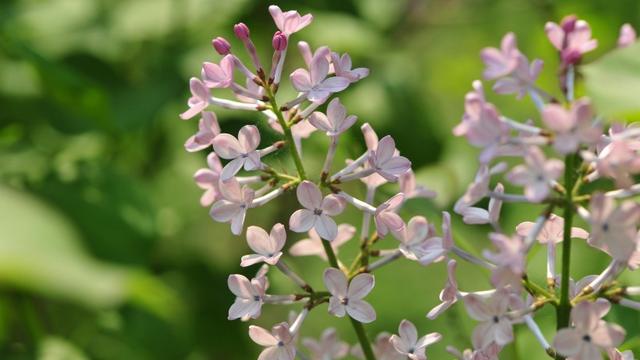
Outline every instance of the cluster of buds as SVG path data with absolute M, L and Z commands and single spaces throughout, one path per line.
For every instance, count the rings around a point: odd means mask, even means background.
M 482 84 L 477 80 L 465 100 L 465 115 L 453 134 L 466 137 L 472 145 L 482 148 L 477 176 L 453 209 L 469 224 L 490 224 L 494 230 L 489 237 L 497 249 L 477 257 L 454 244 L 450 214 L 443 211 L 441 231 L 422 215 L 405 220 L 398 214 L 408 198 L 435 198 L 435 193 L 417 184 L 408 159 L 400 154 L 392 136 L 379 137 L 368 123 L 360 125 L 367 151 L 337 167 L 336 153 L 341 136 L 358 122 L 334 95 L 368 75 L 368 68 L 352 68 L 351 58 L 321 47 L 313 51 L 305 41 L 297 45 L 306 66 L 290 73 L 290 86 L 298 93 L 287 101 L 277 99 L 291 36 L 310 24 L 313 16 L 269 6 L 277 30 L 272 39 L 273 54 L 270 70 L 264 69 L 246 24 L 235 24 L 234 31 L 252 61 L 249 67 L 233 52 L 230 42 L 218 36 L 211 45 L 222 58 L 218 63 L 204 62 L 200 78 L 191 78 L 189 109 L 180 115 L 185 120 L 200 115 L 199 130 L 184 144 L 187 151 L 209 150 L 208 167 L 195 172 L 195 182 L 205 191 L 200 200 L 215 221 L 229 223 L 233 234 L 243 236 L 253 253 L 240 258 L 241 267 L 260 266 L 252 279 L 236 273 L 228 277 L 228 288 L 237 298 L 228 311 L 228 319 L 246 321 L 260 317 L 264 304 L 302 307 L 270 330 L 249 325 L 249 337 L 263 348 L 259 360 L 342 359 L 349 354 L 364 359 L 426 359 L 425 349 L 443 337 L 435 331 L 422 336 L 410 320 L 401 320 L 397 334 L 382 333 L 370 342 L 363 325 L 376 320 L 376 310 L 365 298 L 375 287 L 374 271 L 401 258 L 425 265 L 446 261 L 449 275 L 440 297 L 441 303 L 426 314 L 433 320 L 461 299 L 471 317 L 480 322 L 472 336 L 473 349 L 459 351 L 452 347 L 447 349 L 459 359 L 497 359 L 503 347 L 513 341 L 513 324 L 525 323 L 551 357 L 589 360 L 601 358 L 601 351 L 607 351 L 612 359 L 628 359 L 634 355 L 615 349 L 624 340 L 624 329 L 601 320 L 612 303 L 639 309 L 640 304 L 627 297 L 640 294 L 640 288 L 622 286 L 614 280 L 625 268 L 634 269 L 640 265 L 637 228 L 640 205 L 623 200 L 640 192 L 640 184 L 634 184 L 632 175 L 640 171 L 636 156 L 640 143 L 639 128 L 613 125 L 606 136 L 587 99 L 573 100 L 573 82 L 582 55 L 597 45 L 586 22 L 572 18 L 545 27 L 549 38 L 560 54 L 564 104 L 534 84 L 543 67 L 541 59 L 531 62 L 518 50 L 514 34 L 505 35 L 500 49 L 484 49 L 485 77 L 494 81 L 496 93 L 531 97 L 540 111 L 543 127 L 506 118 L 486 99 Z M 352 346 L 339 340 L 334 328 L 326 329 L 319 340 L 304 338 L 300 347 L 298 337 L 308 314 L 327 302 L 329 315 L 349 318 L 359 342 Z M 590 246 L 611 256 L 612 262 L 601 274 L 574 281 L 568 274 L 572 238 L 584 239 Z M 258 126 L 244 125 L 237 135 L 222 133 L 212 106 L 259 113 L 269 128 L 283 139 L 262 147 Z M 283 224 L 278 223 L 266 230 L 257 226 L 244 226 L 246 214 L 277 198 L 294 194 L 300 206 Z M 457 286 L 454 257 L 491 270 L 491 290 L 464 293 Z M 511 236 L 499 226 L 502 202 L 545 204 L 544 212 L 533 222 L 522 222 Z M 285 261 L 285 251 L 291 256 L 318 256 L 328 263 L 323 273 L 323 290 L 310 284 Z M 315 176 L 309 176 L 302 157 L 303 142 L 317 130 L 329 138 L 324 164 Z M 527 255 L 536 241 L 548 248 L 547 285 L 539 285 L 527 278 Z M 359 229 L 350 224 L 338 224 L 337 218 L 350 205 L 362 214 L 358 255 L 349 263 L 338 257 L 339 247 L 354 238 Z M 548 304 L 557 307 L 559 331 L 550 345 L 533 318 L 538 310 Z M 491 178 L 507 171 L 507 163 L 495 161 L 503 156 L 525 159 L 506 174 L 508 182 L 524 188 L 524 194 L 508 194 L 500 182 L 490 191 Z M 301 290 L 294 294 L 268 294 L 270 267 L 275 267 Z M 267 162 L 269 154 L 288 152 L 294 167 L 280 170 Z M 584 194 L 582 185 L 600 181 L 616 188 L 606 192 Z M 362 183 L 366 194 L 362 200 L 345 191 L 345 182 Z M 632 27 L 624 25 L 618 45 L 626 46 L 636 40 Z M 398 182 L 399 192 L 379 200 L 377 189 Z M 574 213 L 591 224 L 591 232 L 572 226 Z M 556 245 L 562 243 L 563 253 L 561 275 L 556 272 Z M 212 97 L 213 89 L 230 89 L 236 99 Z M 306 233 L 309 237 L 287 245 L 291 233 Z M 565 157 L 564 161 L 545 157 L 544 147 Z M 489 196 L 488 210 L 476 205 Z M 563 218 L 553 212 L 563 208 Z
M 629 298 L 639 294 L 640 287 L 623 286 L 617 279 L 624 270 L 636 270 L 640 264 L 639 204 L 630 198 L 640 193 L 640 184 L 635 184 L 633 176 L 639 173 L 640 130 L 634 125 L 613 124 L 606 130 L 602 118 L 597 116 L 588 98 L 574 98 L 574 84 L 583 55 L 597 47 L 588 22 L 569 15 L 560 24 L 546 23 L 545 31 L 551 44 L 558 52 L 560 63 L 559 76 L 563 98 L 557 99 L 534 84 L 544 63 L 537 59 L 531 62 L 517 47 L 515 34 L 504 35 L 500 49 L 488 48 L 482 51 L 485 80 L 495 80 L 493 90 L 499 94 L 516 93 L 519 99 L 528 95 L 538 109 L 539 124 L 532 120 L 519 122 L 504 115 L 486 99 L 482 83 L 474 80 L 473 91 L 465 96 L 465 114 L 453 134 L 465 137 L 471 145 L 481 148 L 478 171 L 474 181 L 454 206 L 466 224 L 489 224 L 493 230 L 488 236 L 496 250 L 486 250 L 476 263 L 490 270 L 492 290 L 473 293 L 460 292 L 455 277 L 456 260 L 449 260 L 449 278 L 441 295 L 442 304 L 429 313 L 433 318 L 459 300 L 463 302 L 470 317 L 480 322 L 472 334 L 473 349 L 464 353 L 451 349 L 460 359 L 496 359 L 501 349 L 514 340 L 513 325 L 521 323 L 526 324 L 548 355 L 557 359 L 598 360 L 606 352 L 610 359 L 634 359 L 630 351 L 621 352 L 616 348 L 624 341 L 625 329 L 602 320 L 613 304 L 640 310 L 640 303 Z M 573 279 L 570 273 L 572 240 L 583 241 L 596 251 L 603 252 L 611 258 L 609 265 L 599 274 Z M 500 227 L 500 212 L 503 202 L 519 202 L 543 207 L 541 214 L 533 221 L 522 222 L 512 231 Z M 536 284 L 528 275 L 527 257 L 536 243 L 545 246 L 547 255 L 546 284 Z M 558 330 L 550 343 L 535 321 L 536 312 L 545 306 L 556 307 Z M 634 28 L 625 23 L 620 32 L 618 47 L 626 47 L 636 41 Z M 499 179 L 493 188 L 491 179 L 502 175 L 505 182 L 524 189 L 522 193 L 507 193 Z M 573 226 L 574 218 L 582 218 L 590 231 Z M 524 160 L 510 169 L 505 158 Z M 487 209 L 475 205 L 486 197 L 490 199 Z M 562 259 L 556 259 L 556 246 L 562 247 Z M 556 270 L 558 260 L 562 266 Z

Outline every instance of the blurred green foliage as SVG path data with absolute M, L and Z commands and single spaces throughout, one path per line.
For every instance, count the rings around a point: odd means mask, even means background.
M 210 39 L 218 35 L 232 39 L 232 25 L 239 20 L 248 23 L 264 60 L 268 58 L 273 25 L 263 0 L 2 0 L 0 8 L 0 359 L 252 359 L 259 350 L 246 336 L 246 324 L 226 321 L 226 311 L 233 299 L 225 286 L 228 273 L 252 273 L 254 269 L 239 269 L 238 258 L 247 251 L 243 240 L 231 236 L 227 225 L 214 224 L 198 203 L 199 192 L 190 177 L 204 163 L 204 154 L 186 154 L 181 144 L 195 129 L 195 122 L 181 122 L 176 115 L 184 109 L 188 93 L 187 78 L 199 73 L 200 63 L 217 57 L 210 47 Z M 584 60 L 588 63 L 614 47 L 619 26 L 626 21 L 640 26 L 640 3 L 636 0 L 535 0 L 338 0 L 292 1 L 276 1 L 282 8 L 314 13 L 315 22 L 293 38 L 352 54 L 355 65 L 371 67 L 371 76 L 340 95 L 350 112 L 373 124 L 379 134 L 393 134 L 402 152 L 412 160 L 420 181 L 440 192 L 436 203 L 410 202 L 405 215 L 420 213 L 437 220 L 440 210 L 449 208 L 473 175 L 477 151 L 450 134 L 462 111 L 463 95 L 483 69 L 477 53 L 485 46 L 497 46 L 504 32 L 514 31 L 525 54 L 546 60 L 541 84 L 556 95 L 555 56 L 542 31 L 545 22 L 573 12 L 590 22 L 601 46 Z M 472 323 L 459 305 L 435 322 L 423 317 L 435 303 L 446 273 L 441 263 L 425 269 L 409 262 L 399 262 L 377 273 L 377 287 L 369 298 L 378 311 L 379 319 L 367 328 L 371 337 L 380 331 L 394 331 L 402 317 L 414 321 L 422 332 L 441 331 L 446 339 L 428 350 L 433 359 L 447 358 L 444 345 L 468 346 Z M 311 314 L 302 335 L 318 337 L 323 327 L 336 326 L 342 338 L 355 343 L 347 320 L 327 316 L 322 307 Z M 247 221 L 269 227 L 276 221 L 284 222 L 296 204 L 289 195 L 250 215 Z M 504 355 L 508 359 L 542 359 L 545 355 L 525 328 Z M 601 270 L 607 260 L 578 243 L 572 271 L 577 277 Z M 509 117 L 524 120 L 536 114 L 532 104 L 509 97 L 490 97 Z M 640 351 L 640 319 L 636 312 L 617 310 L 610 317 L 628 328 L 628 346 Z M 456 238 L 466 247 L 477 251 L 487 244 L 485 233 L 455 221 Z M 488 274 L 461 263 L 459 274 L 462 289 L 483 289 Z M 253 114 L 218 112 L 223 128 L 230 133 L 257 119 Z M 505 227 L 533 218 L 539 210 L 508 205 L 504 211 Z M 291 264 L 320 287 L 321 260 L 297 259 Z M 326 139 L 317 135 L 305 147 L 306 161 L 319 167 Z M 287 309 L 267 306 L 259 324 L 267 326 L 287 318 Z M 358 130 L 352 129 L 352 141 L 341 148 L 342 156 L 359 154 L 363 147 Z M 531 255 L 532 278 L 544 277 L 544 254 Z M 292 291 L 291 285 L 276 272 L 271 275 L 273 293 Z M 545 330 L 554 328 L 555 314 L 546 309 L 537 317 Z M 358 250 L 353 242 L 340 254 L 347 259 Z M 355 212 L 347 212 L 343 221 L 359 222 Z M 301 64 L 300 58 L 289 63 L 288 73 Z M 622 280 L 639 282 L 639 276 L 626 274 Z

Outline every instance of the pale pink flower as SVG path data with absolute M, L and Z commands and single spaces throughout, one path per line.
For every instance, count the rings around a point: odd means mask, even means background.
M 180 118 L 184 120 L 190 119 L 198 114 L 208 107 L 209 103 L 210 93 L 208 88 L 204 85 L 200 79 L 193 77 L 190 80 L 190 89 L 192 96 L 188 101 L 189 109 L 181 114 L 180 113 Z
M 221 222 L 230 222 L 232 233 L 236 235 L 241 235 L 247 209 L 251 207 L 255 194 L 253 190 L 247 186 L 241 186 L 234 177 L 225 182 L 219 181 L 219 189 L 223 199 L 216 201 L 211 208 L 210 215 L 214 220 Z
M 510 182 L 517 185 L 521 185 L 525 187 L 525 195 L 527 199 L 533 202 L 539 202 L 545 199 L 549 194 L 551 186 L 551 182 L 556 180 L 562 173 L 564 169 L 564 164 L 561 160 L 553 159 L 547 160 L 541 150 L 536 147 L 530 147 L 527 152 L 525 159 L 526 165 L 519 165 L 513 168 L 507 176 Z
M 214 150 L 220 157 L 231 161 L 226 164 L 222 171 L 221 176 L 222 181 L 227 181 L 234 176 L 243 168 L 248 171 L 259 169 L 261 166 L 260 153 L 256 150 L 260 142 L 260 134 L 258 128 L 253 125 L 245 125 L 240 130 L 237 138 L 229 134 L 224 133 L 219 135 L 214 138 L 212 143 Z
M 249 326 L 249 337 L 257 344 L 266 348 L 259 355 L 258 360 L 295 360 L 296 350 L 293 336 L 289 330 L 289 325 L 285 322 L 273 326 L 271 333 L 263 328 L 253 325 Z
M 322 47 L 317 49 L 309 65 L 309 70 L 303 69 L 298 69 L 293 72 L 290 77 L 293 87 L 298 91 L 305 94 L 309 101 L 317 103 L 323 103 L 332 94 L 343 90 L 347 88 L 350 82 L 347 78 L 338 76 L 327 78 L 329 71 L 329 62 L 326 57 L 331 51 L 326 47 Z
M 416 216 L 412 218 L 402 232 L 396 236 L 401 242 L 399 249 L 407 259 L 418 261 L 421 265 L 427 265 L 442 260 L 453 246 L 453 241 L 451 233 L 450 215 L 446 212 L 443 212 L 443 221 L 442 225 L 443 237 L 435 236 L 435 230 L 432 225 L 428 224 L 427 220 L 421 216 Z
M 447 351 L 455 356 L 459 360 L 499 360 L 498 356 L 502 348 L 494 342 L 489 345 L 485 348 L 472 350 L 470 349 L 465 349 L 462 353 L 458 350 L 450 346 L 447 347 Z
M 349 55 L 346 53 L 341 56 L 337 52 L 332 52 L 331 55 L 332 62 L 336 76 L 347 78 L 351 83 L 355 82 L 369 75 L 369 68 L 360 68 L 352 69 L 352 61 Z
M 339 98 L 334 98 L 329 104 L 327 108 L 327 113 L 326 115 L 320 112 L 314 112 L 309 118 L 309 122 L 316 128 L 322 131 L 326 132 L 327 136 L 337 136 L 350 128 L 356 121 L 357 117 L 353 115 L 347 116 L 345 107 L 340 102 Z
M 215 113 L 204 111 L 202 113 L 202 117 L 199 122 L 199 129 L 197 133 L 189 138 L 184 145 L 186 150 L 190 152 L 196 152 L 211 146 L 215 137 L 220 134 L 220 128 Z
M 593 194 L 590 204 L 590 216 L 589 220 L 591 227 L 591 232 L 588 243 L 607 252 L 614 258 L 621 261 L 627 261 L 630 257 L 637 249 L 638 245 L 637 240 L 637 230 L 636 225 L 640 219 L 640 205 L 632 201 L 625 201 L 617 207 L 614 199 L 607 197 L 603 193 Z
M 616 139 L 610 143 L 600 152 L 595 160 L 597 170 L 600 175 L 614 179 L 618 187 L 630 187 L 634 182 L 631 175 L 640 173 L 640 142 L 632 140 L 622 139 Z
M 492 48 L 484 48 L 481 52 L 481 57 L 486 66 L 483 74 L 485 78 L 490 80 L 509 75 L 515 70 L 518 64 L 518 56 L 520 53 L 517 47 L 515 35 L 510 32 L 505 35 L 502 40 L 500 49 Z
M 508 139 L 510 130 L 508 126 L 501 118 L 500 114 L 494 105 L 485 101 L 482 84 L 479 80 L 473 82 L 474 91 L 468 93 L 465 97 L 465 111 L 461 122 L 453 130 L 453 134 L 457 136 L 465 136 L 471 145 L 484 149 L 480 156 L 480 162 L 485 163 L 490 161 L 496 153 L 500 145 Z
M 375 151 L 370 151 L 369 164 L 377 173 L 388 181 L 393 182 L 397 181 L 399 176 L 403 175 L 405 173 L 411 168 L 411 162 L 405 157 L 398 155 L 395 146 L 395 142 L 391 136 L 387 135 L 380 140 Z
M 399 176 L 398 181 L 401 192 L 405 194 L 405 199 L 418 198 L 435 198 L 437 194 L 435 191 L 428 189 L 422 185 L 417 184 L 415 175 L 413 171 L 410 169 L 403 174 Z
M 297 187 L 297 196 L 299 203 L 305 208 L 295 211 L 290 218 L 290 230 L 297 232 L 307 232 L 313 228 L 321 238 L 330 241 L 336 238 L 338 231 L 336 223 L 331 217 L 340 214 L 344 209 L 344 202 L 338 196 L 331 194 L 323 198 L 320 190 L 314 183 L 305 180 Z
M 497 265 L 504 267 L 508 267 L 511 271 L 517 274 L 522 274 L 524 271 L 526 251 L 526 246 L 523 241 L 519 236 L 514 236 L 510 237 L 499 233 L 490 233 L 488 236 L 499 252 L 494 253 L 486 250 L 482 253 L 486 258 Z
M 228 319 L 232 320 L 240 318 L 243 322 L 251 318 L 258 318 L 261 313 L 261 309 L 267 286 L 266 278 L 263 276 L 258 276 L 250 281 L 245 276 L 238 274 L 233 274 L 228 277 L 228 286 L 231 292 L 237 297 L 229 310 Z
M 517 94 L 518 99 L 524 97 L 530 90 L 534 88 L 534 84 L 538 77 L 543 67 L 543 61 L 538 59 L 533 60 L 530 64 L 528 59 L 523 54 L 519 54 L 517 58 L 517 67 L 509 76 L 498 79 L 492 89 L 499 94 Z
M 378 334 L 375 340 L 372 344 L 373 351 L 375 355 L 377 360 L 406 360 L 406 358 L 397 352 L 393 346 L 390 341 L 391 333 L 383 332 Z M 352 348 L 351 353 L 353 355 L 359 359 L 366 360 L 359 343 Z
M 550 41 L 555 48 L 560 51 L 563 63 L 568 64 L 575 64 L 581 59 L 582 55 L 595 49 L 598 44 L 597 40 L 591 38 L 591 29 L 588 23 L 583 20 L 578 20 L 573 17 L 568 17 L 562 20 L 561 26 L 552 22 L 548 22 L 545 26 L 545 31 Z
M 201 75 L 204 85 L 210 88 L 228 88 L 233 84 L 234 56 L 229 54 L 222 58 L 219 64 L 209 62 L 205 62 L 202 67 Z
M 418 338 L 417 330 L 414 324 L 404 318 L 401 322 L 398 328 L 399 335 L 392 335 L 390 341 L 398 353 L 403 355 L 412 360 L 426 360 L 427 358 L 425 354 L 426 347 L 439 341 L 442 339 L 441 334 L 434 332 L 435 333 L 430 333 L 420 338 Z
M 316 229 L 311 229 L 308 233 L 310 238 L 302 239 L 297 242 L 289 249 L 289 253 L 294 256 L 305 256 L 316 255 L 326 261 L 327 257 L 322 244 L 322 240 L 315 230 Z M 356 228 L 354 226 L 347 224 L 339 224 L 337 230 L 337 236 L 330 244 L 335 254 L 337 254 L 340 246 L 352 239 L 356 232 Z
M 369 303 L 362 300 L 373 288 L 375 284 L 373 275 L 366 273 L 357 274 L 348 284 L 345 274 L 340 270 L 333 268 L 329 268 L 325 270 L 323 279 L 327 289 L 331 294 L 329 305 L 329 313 L 338 317 L 344 317 L 346 313 L 352 318 L 362 323 L 370 323 L 376 319 L 376 314 L 374 309 Z
M 563 241 L 564 219 L 561 217 L 554 214 L 551 214 L 538 234 L 536 238 L 540 244 L 556 244 Z M 530 233 L 535 225 L 533 222 L 524 222 L 517 225 L 516 230 L 517 234 L 524 238 Z M 589 233 L 583 229 L 578 227 L 571 227 L 571 237 L 573 238 L 588 239 Z
M 379 140 L 377 135 L 369 123 L 366 123 L 361 126 L 361 130 L 364 138 L 367 149 L 370 152 L 376 150 L 378 146 Z M 372 188 L 376 188 L 388 182 L 387 180 L 377 173 L 374 173 L 366 177 L 360 179 L 367 187 Z M 370 166 L 368 162 L 364 166 L 365 169 Z
M 305 347 L 307 347 L 311 353 L 310 360 L 336 360 L 341 359 L 347 356 L 349 352 L 349 345 L 338 338 L 335 328 L 329 328 L 324 330 L 319 341 L 309 338 L 304 338 L 302 341 Z
M 635 360 L 634 353 L 630 350 L 629 350 L 622 352 L 615 348 L 611 348 L 607 350 L 607 354 L 608 354 L 610 360 Z
M 602 134 L 602 130 L 600 126 L 593 123 L 593 117 L 590 100 L 585 99 L 581 99 L 573 103 L 569 111 L 562 106 L 557 104 L 547 104 L 542 112 L 542 118 L 544 122 L 549 128 L 555 132 L 554 147 L 559 153 L 563 155 L 576 152 L 581 144 L 592 145 L 598 142 Z
M 249 226 L 246 235 L 248 245 L 256 253 L 242 256 L 241 261 L 241 266 L 245 267 L 260 262 L 264 262 L 270 265 L 276 265 L 282 255 L 282 249 L 285 244 L 286 238 L 286 231 L 283 225 L 278 223 L 273 226 L 271 231 L 269 234 L 263 229 L 257 226 Z
M 220 174 L 222 170 L 222 166 L 219 159 L 215 153 L 211 152 L 207 157 L 208 168 L 202 168 L 196 171 L 194 175 L 194 179 L 198 187 L 199 187 L 205 191 L 200 199 L 200 204 L 203 206 L 209 206 L 214 202 L 220 199 L 222 196 L 218 187 Z
M 404 230 L 405 225 L 401 217 L 395 212 L 404 202 L 404 194 L 398 193 L 377 207 L 374 216 L 377 232 L 383 238 L 387 233 L 392 232 L 395 236 L 400 236 Z
M 504 290 L 499 290 L 486 299 L 474 294 L 468 294 L 463 299 L 466 308 L 469 315 L 474 319 L 481 322 L 473 331 L 472 341 L 475 348 L 483 348 L 494 342 L 499 346 L 503 346 L 513 341 L 513 333 L 512 322 L 506 314 L 509 309 L 509 305 L 511 301 L 510 295 Z
M 491 179 L 491 176 L 505 171 L 507 167 L 506 162 L 501 162 L 490 168 L 485 164 L 481 164 L 475 176 L 474 180 L 468 187 L 465 193 L 456 203 L 454 207 L 455 213 L 463 214 L 463 210 L 468 207 L 475 204 L 487 195 L 489 191 L 489 183 Z
M 634 44 L 637 38 L 636 30 L 629 24 L 627 23 L 621 26 L 619 37 L 617 41 L 617 45 L 621 48 L 630 46 L 630 45 Z
M 440 291 L 439 298 L 442 302 L 428 312 L 427 317 L 432 320 L 436 318 L 441 314 L 448 309 L 457 302 L 458 296 L 458 286 L 457 281 L 455 275 L 456 265 L 457 265 L 456 261 L 452 259 L 447 264 L 447 275 L 448 273 L 447 281 L 444 288 Z
M 561 329 L 557 333 L 553 341 L 554 347 L 558 353 L 571 359 L 576 360 L 598 360 L 602 359 L 601 351 L 606 349 L 618 346 L 624 340 L 625 334 L 624 329 L 617 325 L 607 323 L 601 319 L 610 311 L 610 304 L 607 300 L 599 299 L 594 302 L 584 301 L 578 304 L 572 309 L 571 316 L 574 327 Z
M 488 206 L 488 210 L 477 207 L 460 207 L 460 213 L 463 217 L 463 222 L 466 224 L 498 224 L 502 205 L 502 201 L 495 197 L 491 197 Z M 494 189 L 495 194 L 504 194 L 504 186 L 499 182 Z
M 308 14 L 301 16 L 297 11 L 293 10 L 284 12 L 276 5 L 269 6 L 269 11 L 278 29 L 288 37 L 292 34 L 301 30 L 310 24 L 313 19 L 313 14 Z

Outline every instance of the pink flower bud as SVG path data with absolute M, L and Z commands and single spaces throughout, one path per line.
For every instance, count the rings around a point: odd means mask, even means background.
M 226 55 L 230 53 L 231 47 L 230 43 L 224 38 L 220 37 L 216 37 L 216 38 L 212 40 L 212 45 L 218 54 L 222 55 Z
M 578 19 L 576 15 L 567 15 L 562 19 L 560 24 L 562 28 L 566 34 L 573 32 L 575 28 L 576 23 Z
M 277 51 L 282 51 L 286 49 L 287 45 L 287 37 L 280 31 L 276 31 L 273 37 L 272 42 L 273 48 Z
M 234 26 L 234 32 L 237 37 L 241 40 L 247 40 L 251 34 L 247 25 L 243 23 L 239 23 L 235 25 Z

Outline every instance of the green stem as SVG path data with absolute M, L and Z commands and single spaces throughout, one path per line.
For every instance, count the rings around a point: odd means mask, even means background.
M 359 342 L 363 351 L 366 360 L 376 360 L 369 340 L 364 329 L 363 325 L 359 322 L 350 317 L 349 318 L 353 328 L 356 333 Z M 329 262 L 332 267 L 339 269 L 337 258 L 331 246 L 328 241 L 321 240 L 322 243 Z
M 291 130 L 289 125 L 284 118 L 283 114 L 278 105 L 273 92 L 270 86 L 266 86 L 265 88 L 272 110 L 276 116 L 278 121 L 284 132 L 285 140 L 295 164 L 296 168 L 301 180 L 305 180 L 307 178 L 303 164 L 299 153 L 295 146 L 295 144 Z
M 565 159 L 565 164 L 564 187 L 567 189 L 572 189 L 575 191 L 567 191 L 565 195 L 564 214 L 563 245 L 562 263 L 561 284 L 560 302 L 557 308 L 557 329 L 565 328 L 569 326 L 569 322 L 571 309 L 571 303 L 569 297 L 570 267 L 571 255 L 571 231 L 573 220 L 573 216 L 575 211 L 573 203 L 573 195 L 576 194 L 578 189 L 574 189 L 576 182 L 576 154 L 568 154 Z M 564 359 L 562 355 L 557 355 L 556 359 Z

